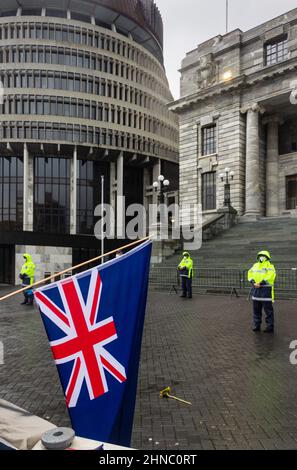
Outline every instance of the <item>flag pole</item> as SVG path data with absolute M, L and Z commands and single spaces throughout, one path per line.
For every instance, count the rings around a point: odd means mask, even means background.
M 103 212 L 102 214 L 101 239 L 101 253 L 102 257 L 101 262 L 103 265 L 104 261 L 104 229 L 103 216 Z M 104 175 L 101 175 L 101 203 L 102 211 L 104 211 L 104 184 L 105 182 Z
M 100 260 L 105 257 L 112 255 L 118 252 L 132 247 L 136 245 L 151 239 L 151 236 L 149 236 L 144 238 L 130 243 L 126 245 L 111 251 L 111 252 L 104 254 L 84 262 L 72 267 L 66 269 L 62 271 L 35 283 L 30 286 L 25 287 L 18 290 L 10 293 L 0 298 L 0 302 L 28 290 L 28 287 L 32 289 L 54 279 L 57 277 L 80 268 L 88 265 L 92 263 Z

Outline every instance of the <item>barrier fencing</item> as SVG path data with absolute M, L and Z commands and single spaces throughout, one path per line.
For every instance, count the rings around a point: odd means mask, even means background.
M 193 284 L 193 290 L 198 289 L 210 291 L 220 290 L 243 294 L 250 291 L 250 284 L 247 278 L 248 274 L 248 270 L 217 268 L 200 268 L 194 273 Z M 150 277 L 150 288 L 157 290 L 171 290 L 175 289 L 177 291 L 180 287 L 180 281 L 179 274 L 176 267 L 164 267 L 155 265 L 151 268 Z M 288 294 L 292 297 L 297 296 L 297 268 L 295 269 L 277 269 L 277 277 L 275 287 L 276 293 Z

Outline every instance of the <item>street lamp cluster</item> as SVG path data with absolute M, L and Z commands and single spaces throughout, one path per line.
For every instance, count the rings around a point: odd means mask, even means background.
M 226 207 L 230 207 L 231 205 L 231 196 L 230 185 L 230 181 L 233 181 L 235 174 L 235 173 L 228 168 L 226 168 L 223 173 L 220 174 L 221 181 L 225 183 L 224 188 L 224 206 Z
M 156 181 L 153 183 L 153 187 L 156 192 L 158 192 L 158 195 L 160 199 L 160 203 L 163 204 L 164 202 L 164 193 L 166 189 L 170 186 L 170 181 L 166 179 L 165 178 L 163 175 L 159 175 L 158 177 L 158 181 Z
M 170 185 L 170 181 L 166 179 L 165 178 L 163 175 L 159 175 L 158 177 L 158 181 L 156 181 L 153 183 L 153 187 L 155 191 L 159 191 L 162 195 L 162 192 L 164 195 L 164 190 L 168 188 Z
M 157 191 L 158 199 L 158 204 L 160 204 L 160 213 L 158 210 L 158 216 L 157 214 L 158 220 L 158 224 L 161 224 L 161 220 L 164 224 L 164 215 L 163 204 L 165 203 L 165 199 L 164 194 L 167 189 L 168 191 L 168 189 L 170 185 L 170 181 L 166 179 L 163 175 L 158 175 L 158 180 L 153 183 L 153 188 L 156 193 Z

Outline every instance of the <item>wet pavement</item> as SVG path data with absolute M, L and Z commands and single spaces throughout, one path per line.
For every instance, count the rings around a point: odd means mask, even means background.
M 276 335 L 255 334 L 251 330 L 251 303 L 243 298 L 238 299 L 218 296 L 196 296 L 193 301 L 181 299 L 175 295 L 151 293 L 149 297 L 142 352 L 132 446 L 141 449 L 297 449 L 297 367 L 290 364 L 290 342 L 297 339 L 297 302 L 282 301 L 276 302 Z M 58 425 L 70 425 L 56 369 L 53 363 L 46 336 L 37 310 L 19 306 L 19 298 L 0 304 L 0 340 L 4 345 L 4 365 L 0 365 L 0 397 L 10 401 Z M 191 402 L 191 406 L 172 400 L 159 398 L 159 390 L 171 386 L 174 395 Z

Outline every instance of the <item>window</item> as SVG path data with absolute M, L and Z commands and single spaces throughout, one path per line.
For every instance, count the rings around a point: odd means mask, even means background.
M 57 103 L 56 98 L 52 98 L 54 97 L 50 98 L 50 114 L 53 115 L 57 115 Z
M 268 65 L 273 65 L 277 63 L 281 62 L 287 59 L 288 57 L 288 43 L 287 36 L 283 36 L 285 37 L 278 38 L 278 39 L 268 43 L 265 46 L 265 64 Z
M 46 15 L 48 16 L 66 18 L 67 13 L 66 10 L 60 10 L 47 8 L 46 11 Z
M 29 114 L 29 102 L 27 98 L 26 97 L 23 101 L 23 113 L 25 114 Z
M 49 25 L 45 24 L 43 24 L 42 27 L 42 38 L 45 39 L 49 39 Z
M 68 75 L 68 89 L 71 91 L 75 90 L 74 89 L 74 79 L 73 75 Z
M 0 226 L 1 230 L 22 230 L 23 210 L 23 163 L 21 158 L 15 157 L 1 157 L 0 158 Z
M 44 89 L 48 88 L 47 87 L 47 77 L 46 75 L 42 75 L 41 78 L 41 87 Z
M 33 74 L 32 76 L 31 72 L 28 76 L 28 87 L 30 88 L 34 88 Z
M 83 100 L 78 100 L 78 116 L 79 118 L 83 118 L 84 117 L 83 112 L 84 108 L 84 104 Z
M 62 98 L 58 98 L 57 113 L 59 116 L 63 116 L 64 115 L 63 106 L 63 100 Z
M 53 233 L 69 233 L 70 217 L 70 160 L 61 157 L 57 158 L 49 158 L 39 157 L 34 159 L 34 192 L 34 231 Z
M 83 161 L 79 160 L 78 165 L 79 165 L 78 192 L 78 204 L 77 221 L 78 233 L 83 234 L 89 234 L 93 233 L 95 224 L 94 209 L 100 202 L 101 192 L 101 175 L 105 175 L 105 201 L 109 201 L 109 173 L 108 166 L 102 163 L 90 161 Z
M 37 100 L 37 112 L 35 112 L 39 115 L 42 115 L 43 113 L 43 102 L 42 97 L 39 97 L 38 95 Z
M 70 116 L 70 104 L 69 100 L 65 100 L 64 105 L 64 115 L 66 116 Z
M 216 141 L 216 125 L 206 127 L 202 128 L 202 155 L 208 155 L 215 154 L 217 150 Z
M 292 210 L 297 208 L 297 175 L 294 175 L 286 177 L 286 209 L 288 210 Z
M 52 89 L 56 88 L 55 87 L 54 75 L 50 74 L 49 73 L 48 80 L 48 88 Z
M 33 48 L 32 51 L 32 61 L 33 63 L 37 63 L 38 61 L 37 53 L 37 49 L 35 48 Z
M 202 210 L 204 211 L 215 210 L 216 208 L 216 172 L 210 172 L 202 174 Z
M 62 75 L 61 80 L 61 87 L 63 90 L 67 90 L 67 77 L 66 75 Z
M 41 14 L 41 9 L 39 8 L 23 8 L 22 11 L 22 16 L 40 16 Z
M 62 39 L 62 30 L 60 26 L 57 26 L 56 29 L 56 41 L 61 41 Z

